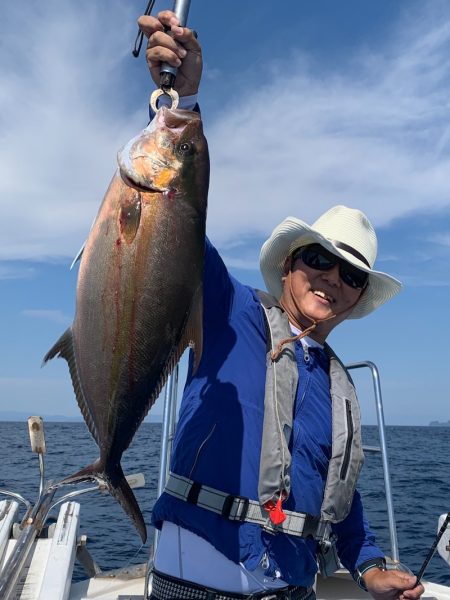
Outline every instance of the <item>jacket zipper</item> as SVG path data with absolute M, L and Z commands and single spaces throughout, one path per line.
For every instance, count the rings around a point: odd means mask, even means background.
M 344 458 L 342 464 L 340 474 L 340 479 L 345 481 L 347 474 L 350 461 L 350 457 L 353 437 L 354 431 L 352 415 L 351 406 L 351 401 L 348 399 L 345 400 L 346 406 L 347 436 L 345 448 Z

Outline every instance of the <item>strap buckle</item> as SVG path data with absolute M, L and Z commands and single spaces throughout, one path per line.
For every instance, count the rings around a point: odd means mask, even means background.
M 248 512 L 249 506 L 249 499 L 241 496 L 227 495 L 224 500 L 222 509 L 221 513 L 223 517 L 228 518 L 235 521 L 244 522 L 246 518 Z M 235 515 L 231 515 L 231 511 L 236 501 L 236 511 Z
M 302 536 L 303 538 L 310 537 L 315 538 L 317 533 L 319 521 L 320 521 L 320 517 L 315 517 L 307 513 L 304 522 Z

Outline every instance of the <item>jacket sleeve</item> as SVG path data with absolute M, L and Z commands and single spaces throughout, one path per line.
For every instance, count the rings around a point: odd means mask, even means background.
M 337 549 L 339 557 L 343 565 L 353 575 L 357 566 L 370 559 L 384 557 L 384 554 L 376 544 L 374 533 L 370 530 L 368 522 L 365 516 L 360 495 L 357 489 L 354 494 L 351 510 L 347 516 L 342 522 L 332 525 L 332 530 L 337 536 Z

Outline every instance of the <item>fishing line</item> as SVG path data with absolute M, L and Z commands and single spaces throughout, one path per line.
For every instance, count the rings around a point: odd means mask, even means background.
M 142 543 L 141 544 L 135 553 L 129 559 L 122 568 L 126 568 L 130 566 L 132 562 L 133 561 L 134 561 L 139 554 L 141 552 L 145 545 L 146 544 Z
M 133 52 L 132 50 L 132 55 L 137 58 L 139 56 L 143 41 L 144 33 L 139 29 L 135 40 L 134 47 Z M 153 8 L 156 0 L 150 0 L 148 3 L 144 13 L 144 15 L 150 15 Z

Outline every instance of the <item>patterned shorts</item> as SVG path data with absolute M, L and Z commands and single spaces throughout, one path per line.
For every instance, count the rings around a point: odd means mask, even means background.
M 152 574 L 152 592 L 149 600 L 316 600 L 315 592 L 312 588 L 308 588 L 297 586 L 293 586 L 245 595 L 221 591 L 216 589 L 208 588 L 167 575 L 154 570 Z

